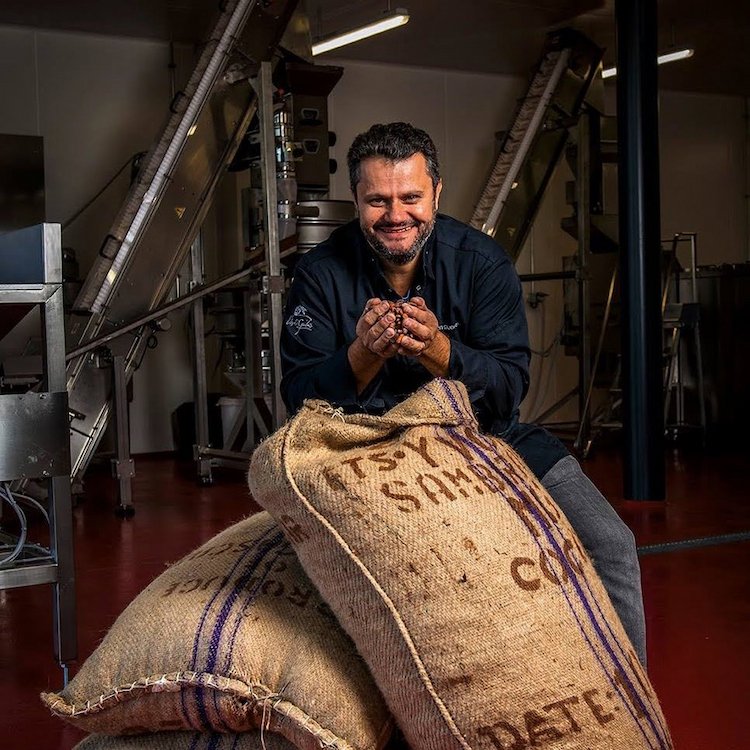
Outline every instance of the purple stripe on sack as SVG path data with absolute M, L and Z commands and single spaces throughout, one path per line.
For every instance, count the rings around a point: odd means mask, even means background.
M 459 404 L 454 392 L 454 387 L 448 381 L 441 379 L 436 382 L 441 386 L 444 393 L 448 398 L 454 411 L 457 416 L 462 417 L 466 416 L 465 410 Z
M 247 566 L 242 574 L 236 581 L 234 586 L 225 600 L 217 616 L 208 645 L 208 652 L 204 668 L 205 672 L 212 673 L 215 668 L 223 631 L 234 605 L 238 600 L 241 592 L 255 573 L 263 558 L 284 538 L 282 532 L 275 528 L 276 533 L 270 540 L 258 544 L 259 551 Z M 207 714 L 204 691 L 199 689 L 195 691 L 196 704 L 199 714 L 207 720 Z M 254 599 L 261 585 L 270 571 L 270 564 L 263 577 L 256 585 L 249 596 Z M 217 706 L 218 697 L 214 691 L 214 706 Z
M 549 541 L 554 547 L 560 558 L 560 562 L 565 568 L 578 594 L 580 600 L 589 617 L 589 622 L 599 636 L 601 644 L 623 676 L 631 690 L 635 689 L 603 634 L 576 578 L 575 573 L 565 557 L 563 552 L 551 534 L 549 529 L 535 509 L 527 504 L 528 508 Z M 561 591 L 578 625 L 582 636 L 587 644 L 592 655 L 600 665 L 610 685 L 617 693 L 641 732 L 649 747 L 654 747 L 622 691 L 604 665 L 573 605 L 566 591 L 561 587 Z M 525 502 L 525 498 L 518 491 L 507 476 L 493 464 L 486 455 L 476 444 L 459 434 L 453 429 L 448 429 L 449 434 L 475 452 L 484 462 L 492 467 L 513 490 L 519 499 Z M 651 728 L 661 747 L 666 748 L 658 738 L 658 732 L 654 726 L 649 713 L 638 696 L 642 711 L 651 724 Z M 544 552 L 539 542 L 532 536 L 533 541 L 541 552 Z
M 590 597 L 595 609 L 617 648 L 622 658 L 627 660 L 628 656 L 612 629 L 610 621 L 606 618 L 586 576 L 582 576 L 583 582 L 583 586 Z M 513 466 L 510 462 L 498 452 L 496 446 L 484 436 L 480 436 L 495 456 L 507 466 Z M 522 486 L 535 500 L 539 501 L 538 493 L 522 478 L 519 479 Z M 667 730 L 661 715 L 657 710 L 654 717 L 660 729 L 665 736 L 667 735 Z M 645 689 L 643 688 L 646 699 L 652 709 L 654 708 L 654 701 Z
M 629 660 L 628 656 L 612 629 L 610 621 L 606 618 L 585 574 L 581 577 L 583 582 L 582 586 L 591 598 L 594 607 L 599 616 L 601 621 L 606 628 L 622 658 Z M 485 436 L 480 436 L 480 442 L 484 443 L 499 460 L 507 466 L 512 468 L 512 464 L 498 452 L 496 445 Z M 520 485 L 539 503 L 539 497 L 537 492 L 520 476 Z M 654 718 L 665 737 L 668 733 L 660 712 L 656 710 Z M 645 687 L 641 683 L 642 691 L 650 707 L 654 710 L 654 700 L 649 694 Z M 645 707 L 640 695 L 641 709 Z M 635 687 L 629 683 L 631 690 Z M 493 464 L 494 468 L 499 469 Z
M 248 606 L 252 605 L 260 592 L 261 587 L 266 583 L 267 577 L 271 572 L 273 567 L 281 556 L 289 550 L 289 544 L 282 533 L 276 542 L 269 542 L 269 546 L 265 553 L 269 556 L 275 546 L 277 548 L 273 557 L 266 562 L 266 568 L 264 573 L 259 579 L 254 587 L 250 589 L 248 594 L 237 614 L 234 627 L 224 659 L 223 672 L 227 671 L 233 652 L 237 634 L 243 621 L 243 613 Z
M 602 645 L 627 684 L 630 694 L 638 698 L 640 712 L 642 712 L 661 747 L 665 748 L 670 747 L 655 725 L 654 720 L 627 674 L 626 669 L 621 663 L 603 632 L 575 573 L 550 529 L 535 509 L 509 479 L 477 444 L 460 435 L 455 429 L 450 428 L 446 431 L 476 453 L 488 467 L 499 473 L 507 485 L 511 487 L 518 498 L 526 505 L 550 543 L 558 554 L 561 563 L 565 568 L 593 627 Z M 647 742 L 651 743 L 628 701 L 606 669 L 583 626 L 565 590 L 560 588 L 585 640 L 589 646 L 592 654 L 600 664 L 610 684 L 620 696 L 625 706 L 638 726 Z M 439 381 L 446 395 L 457 414 L 461 416 L 463 412 L 450 387 L 445 381 Z M 542 552 L 541 546 L 535 538 L 534 542 Z
M 514 482 L 510 481 L 509 477 L 501 471 L 496 462 L 490 459 L 480 448 L 478 442 L 472 441 L 470 444 L 490 468 L 500 474 L 504 482 L 511 487 L 519 499 L 527 505 L 525 497 L 518 492 Z M 476 433 L 479 439 L 494 455 L 500 461 L 512 470 L 514 468 L 510 462 L 498 452 L 495 445 L 480 433 Z M 443 390 L 457 413 L 461 413 L 461 408 L 447 383 L 443 383 Z M 524 489 L 538 501 L 538 496 L 523 478 L 519 476 L 520 482 Z M 614 637 L 611 628 L 603 616 L 598 602 L 594 596 L 594 604 L 608 628 L 610 634 Z M 563 554 L 562 564 L 569 568 L 568 573 L 574 576 L 574 572 Z M 545 529 L 549 528 L 547 522 L 538 517 L 534 511 L 535 517 L 540 525 L 543 525 Z M 588 582 L 584 575 L 583 579 L 589 592 L 593 596 Z M 468 444 L 468 441 L 456 434 L 455 436 L 463 442 Z M 555 551 L 562 552 L 559 548 Z M 554 544 L 558 543 L 552 540 Z
M 611 624 L 602 611 L 600 604 L 591 588 L 590 584 L 586 576 L 583 576 L 583 584 L 586 590 L 592 598 L 592 603 L 615 643 L 618 647 L 623 657 L 627 657 L 627 655 L 612 629 Z M 483 442 L 496 458 L 507 466 L 512 468 L 512 463 L 499 453 L 496 446 L 484 438 Z M 539 501 L 538 495 L 534 489 L 522 476 L 518 478 L 523 489 L 531 495 L 535 500 Z M 486 436 L 479 436 L 483 438 Z
M 226 586 L 221 586 L 214 594 L 205 606 L 195 635 L 191 661 L 189 668 L 193 671 L 197 671 L 198 661 L 198 652 L 204 628 L 214 604 L 217 600 L 226 590 Z M 228 573 L 226 579 L 228 583 L 237 570 L 243 564 L 245 560 L 266 537 L 278 531 L 277 526 L 271 526 L 259 539 L 254 541 L 238 558 Z M 184 718 L 191 727 L 198 730 L 209 728 L 208 716 L 204 712 L 200 717 L 202 724 L 195 725 L 187 704 L 187 691 L 182 690 L 181 695 L 181 705 Z M 202 688 L 196 688 L 196 693 L 201 693 L 198 705 L 202 704 Z
M 460 409 L 456 408 L 457 404 L 451 393 L 448 393 L 449 386 L 447 381 L 441 378 L 437 378 L 431 382 L 431 383 L 424 387 L 424 392 L 427 393 L 439 408 L 442 413 L 448 415 L 444 407 L 443 401 L 436 396 L 431 387 L 434 384 L 439 384 L 447 392 L 456 412 L 459 416 L 463 416 L 463 413 Z
M 600 642 L 609 656 L 615 668 L 619 671 L 627 685 L 626 693 L 638 701 L 637 710 L 641 712 L 646 719 L 657 740 L 660 733 L 654 722 L 654 718 L 636 686 L 626 672 L 632 670 L 629 664 L 616 653 L 607 635 L 602 629 L 601 625 L 581 584 L 572 567 L 567 560 L 563 550 L 554 536 L 552 531 L 531 504 L 525 503 L 537 522 L 542 529 L 566 571 L 587 614 L 590 623 L 593 627 Z M 496 468 L 507 485 L 511 487 L 513 491 L 520 500 L 526 502 L 523 495 L 502 470 Z M 600 657 L 595 653 L 596 657 L 609 679 L 611 685 L 616 686 L 614 679 L 610 677 Z M 575 611 L 565 591 L 561 588 L 570 607 L 575 617 Z M 626 697 L 621 695 L 623 702 L 629 709 L 630 704 Z M 638 717 L 629 711 L 636 722 L 640 723 Z M 587 636 L 588 645 L 593 645 L 590 641 Z

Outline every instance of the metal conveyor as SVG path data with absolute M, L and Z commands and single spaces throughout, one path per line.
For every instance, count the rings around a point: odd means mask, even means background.
M 496 238 L 514 260 L 518 257 L 546 187 L 568 139 L 568 128 L 574 125 L 590 89 L 602 57 L 603 51 L 580 33 L 566 29 L 549 35 L 541 58 L 525 96 L 520 102 L 510 129 L 505 133 L 499 153 L 470 221 L 472 226 Z

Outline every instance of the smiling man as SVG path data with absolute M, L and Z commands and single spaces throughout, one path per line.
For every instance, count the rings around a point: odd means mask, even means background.
M 382 414 L 436 376 L 459 380 L 467 387 L 481 429 L 505 440 L 520 454 L 568 518 L 589 553 L 642 663 L 646 664 L 645 631 L 639 568 L 633 535 L 561 443 L 540 426 L 519 423 L 519 406 L 528 389 L 530 354 L 522 291 L 516 271 L 503 249 L 490 237 L 437 211 L 442 187 L 435 145 L 425 132 L 405 123 L 378 124 L 356 137 L 348 153 L 350 181 L 359 219 L 339 229 L 298 262 L 288 297 L 281 346 L 283 376 L 280 390 L 290 413 L 298 410 L 305 398 L 321 398 L 346 410 Z

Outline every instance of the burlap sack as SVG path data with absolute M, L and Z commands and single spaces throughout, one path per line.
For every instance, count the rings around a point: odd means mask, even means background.
M 256 730 L 248 733 L 236 734 L 204 733 L 190 732 L 166 732 L 129 736 L 91 735 L 75 746 L 74 750 L 294 750 L 294 746 L 280 735 Z
M 62 693 L 41 695 L 52 712 L 86 731 L 112 734 L 182 730 L 241 732 L 259 727 L 282 734 L 297 747 L 314 750 L 325 744 L 347 750 L 380 748 L 388 738 L 392 722 L 363 661 L 307 578 L 282 533 L 267 513 L 260 513 L 224 531 L 160 575 L 128 606 L 99 646 Z
M 314 583 L 356 643 L 412 748 L 427 749 L 523 750 L 527 748 L 653 750 L 672 747 L 658 702 L 605 592 L 570 525 L 518 456 L 502 441 L 479 434 L 464 386 L 437 379 L 381 418 L 365 415 L 344 416 L 321 402 L 311 402 L 254 453 L 248 478 L 254 498 L 277 518 Z

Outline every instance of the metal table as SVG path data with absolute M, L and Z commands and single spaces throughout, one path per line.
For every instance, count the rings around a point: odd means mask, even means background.
M 0 589 L 49 583 L 53 584 L 54 652 L 63 669 L 67 682 L 67 663 L 76 658 L 76 620 L 70 477 L 70 449 L 65 357 L 65 336 L 63 310 L 61 234 L 58 224 L 42 224 L 0 235 L 0 339 L 4 336 L 20 318 L 38 305 L 41 313 L 43 378 L 39 389 L 26 394 L 0 394 L 0 482 L 20 484 L 34 478 L 47 488 L 46 514 L 49 521 L 49 549 L 34 545 L 33 555 L 25 551 L 17 544 L 16 555 L 5 553 L 0 569 Z

